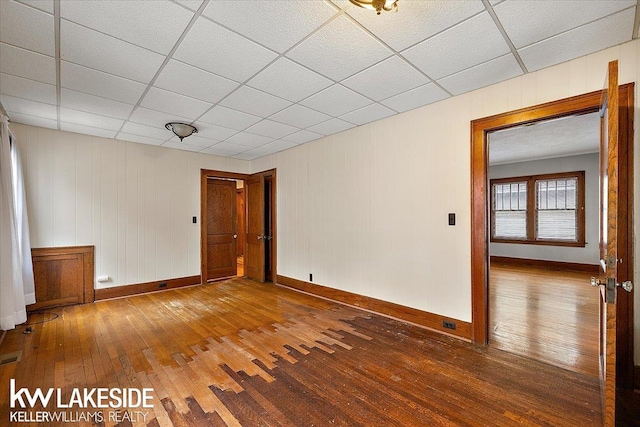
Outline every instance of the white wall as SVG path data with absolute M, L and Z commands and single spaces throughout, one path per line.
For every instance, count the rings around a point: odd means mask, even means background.
M 313 273 L 315 283 L 387 300 L 466 321 L 471 321 L 470 204 L 470 121 L 475 119 L 602 89 L 608 60 L 620 59 L 620 83 L 639 81 L 639 40 L 631 42 L 552 67 L 356 128 L 252 162 L 253 172 L 276 167 L 278 171 L 278 274 L 308 281 L 308 274 Z M 640 364 L 640 291 L 636 293 L 636 361 Z M 640 188 L 640 150 L 635 150 L 635 188 Z M 451 227 L 447 225 L 447 212 L 456 212 L 458 225 Z M 636 249 L 635 263 L 636 284 L 640 275 L 640 255 Z M 635 122 L 640 123 L 640 106 L 636 95 Z M 640 197 L 635 197 L 634 213 L 640 213 Z M 635 140 L 638 147 L 637 126 Z
M 490 179 L 565 172 L 585 171 L 585 224 L 587 245 L 583 247 L 548 246 L 508 243 L 490 243 L 490 254 L 497 256 L 567 262 L 598 265 L 599 255 L 599 154 L 594 154 L 583 155 L 508 164 L 491 166 L 488 171 Z
M 20 146 L 24 167 L 32 247 L 95 245 L 95 259 L 96 276 L 107 275 L 113 279 L 106 283 L 96 283 L 97 288 L 134 284 L 200 274 L 200 168 L 240 172 L 249 172 L 249 162 L 153 146 L 34 127 L 12 123 L 11 127 Z M 192 216 L 198 216 L 198 224 L 192 224 Z

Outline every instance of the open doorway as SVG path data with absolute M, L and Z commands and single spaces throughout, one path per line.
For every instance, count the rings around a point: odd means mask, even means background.
M 472 204 L 471 218 L 472 310 L 472 340 L 479 345 L 489 345 L 490 318 L 489 257 L 490 226 L 489 221 L 489 164 L 488 135 L 494 131 L 565 116 L 592 113 L 600 110 L 604 91 L 598 91 L 471 121 L 471 152 Z M 633 177 L 633 83 L 619 86 L 619 121 L 618 150 L 621 154 L 619 158 L 619 173 L 616 182 L 619 186 L 618 198 L 622 201 L 617 205 L 618 238 L 617 247 L 620 261 L 616 268 L 620 283 L 633 277 L 633 181 L 629 177 Z M 614 347 L 607 346 L 607 350 L 614 349 L 605 357 L 608 365 L 612 359 L 616 367 L 616 385 L 627 388 L 633 381 L 633 299 L 629 292 L 618 292 L 615 302 L 616 319 Z M 601 372 L 604 357 L 600 354 Z M 595 292 L 599 297 L 603 292 Z
M 204 283 L 236 277 L 246 277 L 263 282 L 273 281 L 277 277 L 276 268 L 276 170 L 271 170 L 251 175 L 218 171 L 201 170 L 201 276 Z
M 598 274 L 600 116 L 597 111 L 584 114 L 564 116 L 499 130 L 488 133 L 489 165 L 489 182 L 487 198 L 490 204 L 489 277 L 489 344 L 494 347 L 597 378 L 599 371 L 598 325 L 599 306 L 593 289 L 587 285 L 591 277 Z

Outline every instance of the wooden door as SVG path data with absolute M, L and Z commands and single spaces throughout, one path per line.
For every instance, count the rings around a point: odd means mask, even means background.
M 623 278 L 619 277 L 618 265 L 620 260 L 624 262 L 629 260 L 621 260 L 619 250 L 626 245 L 626 236 L 620 232 L 618 225 L 620 220 L 618 207 L 619 197 L 619 108 L 618 61 L 611 61 L 609 65 L 602 98 L 601 119 L 600 192 L 600 249 L 602 280 L 591 284 L 601 284 L 600 291 L 600 367 L 604 422 L 604 426 L 615 426 L 616 396 L 616 349 L 618 286 Z
M 244 242 L 246 230 L 245 229 L 245 209 L 244 190 L 245 189 L 241 188 L 237 190 L 237 228 L 238 232 L 237 247 L 237 256 L 244 256 Z
M 237 214 L 236 185 L 235 181 L 208 178 L 206 188 L 206 217 L 203 225 L 206 229 L 205 270 L 206 276 L 204 282 L 237 275 Z
M 264 190 L 265 184 L 263 175 L 253 175 L 245 181 L 245 202 L 247 206 L 245 244 L 245 276 L 261 282 L 265 282 L 265 219 L 264 210 L 265 206 L 264 199 Z

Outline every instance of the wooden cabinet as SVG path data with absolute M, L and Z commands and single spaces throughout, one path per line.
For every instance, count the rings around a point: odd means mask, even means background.
M 49 307 L 88 303 L 94 301 L 94 246 L 78 246 L 74 247 L 42 248 L 32 248 L 32 254 L 35 285 L 36 303 L 28 306 L 29 311 Z

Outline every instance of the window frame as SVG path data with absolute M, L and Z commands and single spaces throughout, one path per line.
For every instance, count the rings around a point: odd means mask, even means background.
M 585 171 L 574 171 L 572 172 L 567 172 L 511 177 L 491 179 L 489 187 L 490 193 L 490 241 L 497 243 L 510 243 L 555 246 L 586 247 L 585 212 Z M 577 216 L 577 240 L 540 239 L 536 238 L 536 227 L 538 214 L 536 186 L 535 181 L 561 179 L 577 178 L 577 186 L 576 190 L 577 194 L 576 206 Z M 525 239 L 515 238 L 495 237 L 495 198 L 494 184 L 518 183 L 527 182 L 526 232 L 527 236 Z

